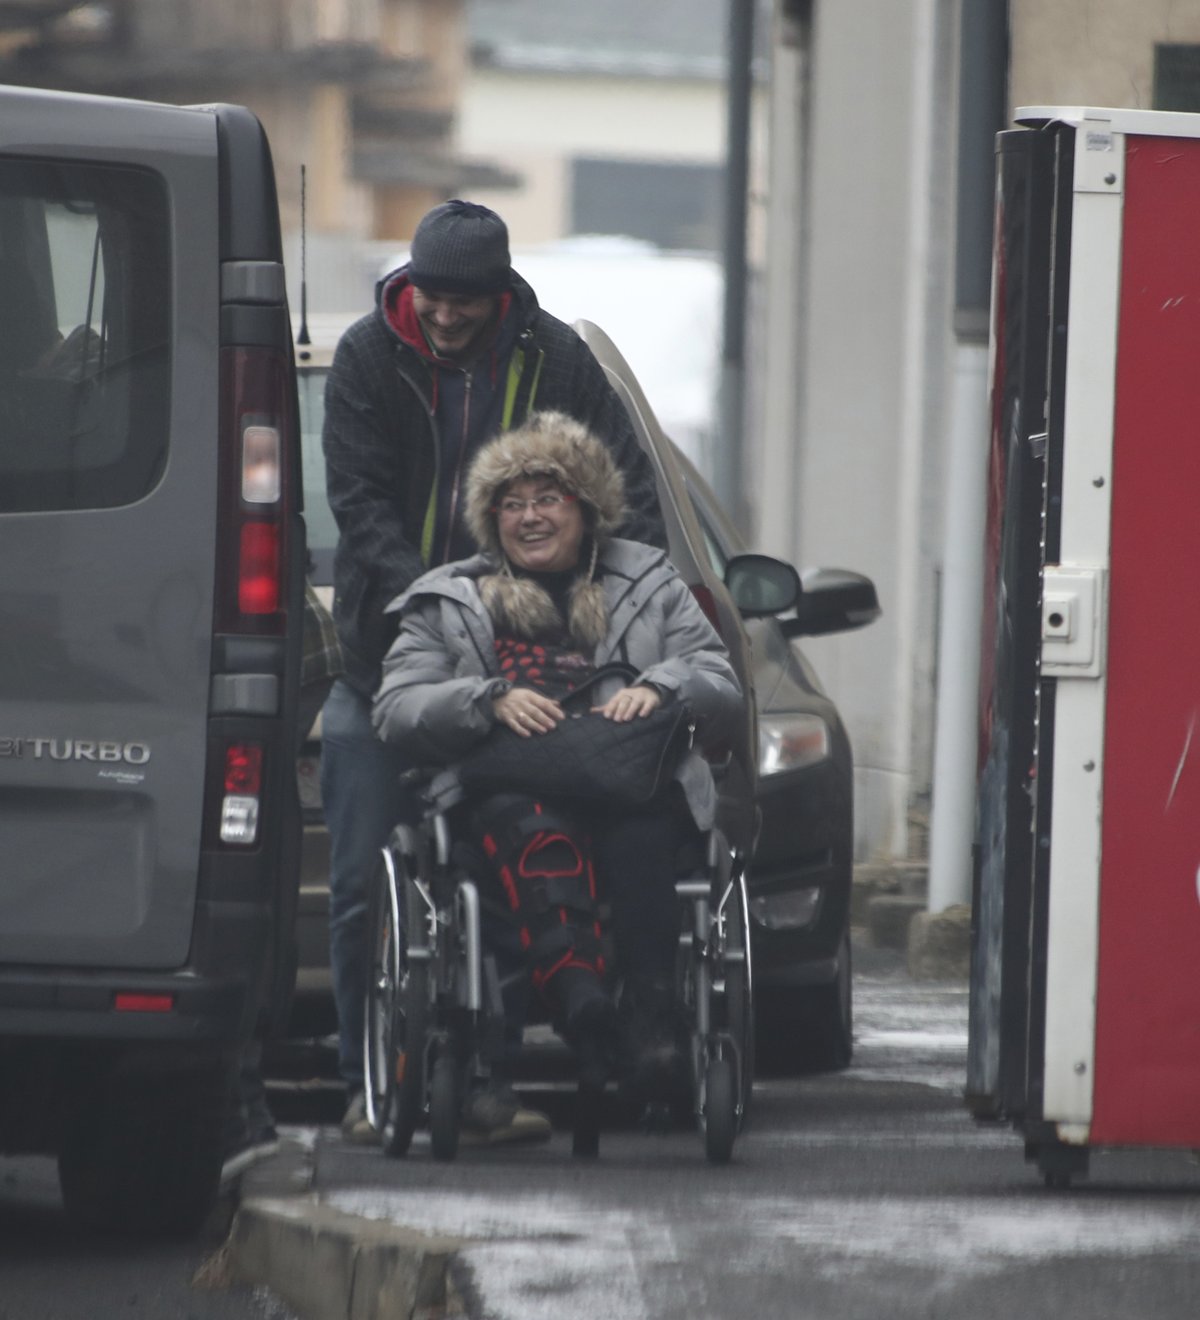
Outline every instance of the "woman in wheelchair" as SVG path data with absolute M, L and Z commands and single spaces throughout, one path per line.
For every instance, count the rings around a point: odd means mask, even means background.
M 493 794 L 467 804 L 468 830 L 489 860 L 494 894 L 514 915 L 531 983 L 544 998 L 551 1021 L 596 1085 L 615 1073 L 637 1097 L 657 1100 L 680 1085 L 687 1024 L 681 1021 L 673 984 L 681 918 L 674 885 L 682 854 L 695 849 L 714 820 L 717 789 L 700 747 L 721 745 L 743 697 L 720 638 L 663 551 L 612 536 L 624 513 L 622 477 L 602 443 L 566 414 L 542 413 L 485 446 L 472 466 L 466 488 L 465 519 L 482 553 L 428 572 L 389 607 L 400 615 L 400 631 L 386 659 L 373 714 L 377 733 L 424 765 L 454 765 L 501 724 L 526 741 L 552 737 L 567 715 L 563 702 L 601 666 L 621 660 L 637 677 L 613 682 L 588 702 L 595 713 L 618 723 L 636 722 L 661 707 L 684 703 L 696 730 L 696 744 L 684 753 L 667 788 L 647 805 L 634 808 L 572 798 L 567 770 L 562 795 Z M 605 968 L 596 909 L 597 897 L 609 906 L 616 968 Z

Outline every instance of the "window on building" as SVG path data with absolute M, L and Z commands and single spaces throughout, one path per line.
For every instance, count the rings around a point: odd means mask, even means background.
M 623 235 L 648 241 L 664 249 L 712 251 L 719 250 L 722 172 L 719 166 L 676 162 L 587 158 L 572 161 L 572 233 Z
M 1160 44 L 1155 46 L 1153 109 L 1181 112 L 1200 112 L 1200 45 Z

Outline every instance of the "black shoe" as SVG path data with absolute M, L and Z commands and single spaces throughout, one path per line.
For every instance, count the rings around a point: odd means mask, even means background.
M 567 1022 L 563 1036 L 574 1052 L 578 1061 L 581 1084 L 601 1092 L 608 1081 L 617 1071 L 620 1048 L 620 1034 L 616 1009 L 608 995 L 602 991 L 580 1004 Z
M 604 1092 L 609 1080 L 616 1072 L 620 1038 L 615 1005 L 597 984 L 597 992 L 578 1004 L 566 1026 L 564 1036 L 574 1051 L 578 1067 L 578 1082 L 573 1119 L 572 1152 L 576 1158 L 594 1158 L 598 1156 Z
M 676 998 L 673 986 L 663 982 L 652 981 L 628 984 L 622 1000 L 622 1009 L 621 1088 L 627 1099 L 639 1104 L 654 1102 L 674 1103 L 680 1095 L 690 1093 L 690 1063 L 691 1027 L 685 1011 Z

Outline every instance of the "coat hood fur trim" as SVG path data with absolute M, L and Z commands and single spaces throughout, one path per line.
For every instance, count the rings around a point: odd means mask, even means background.
M 534 579 L 512 575 L 505 567 L 505 571 L 481 578 L 478 583 L 481 599 L 491 619 L 496 635 L 510 635 L 533 641 L 543 640 L 559 632 L 563 622 L 548 593 Z M 568 609 L 567 628 L 574 642 L 587 652 L 594 652 L 608 633 L 608 611 L 603 587 L 588 576 L 581 574 L 571 587 Z
M 621 524 L 625 515 L 623 478 L 606 445 L 577 420 L 561 412 L 544 411 L 532 414 L 521 427 L 500 435 L 479 451 L 469 474 L 464 519 L 480 548 L 498 560 L 503 560 L 494 514 L 490 511 L 500 491 L 512 482 L 527 477 L 549 477 L 587 506 L 589 531 L 601 546 Z
M 534 413 L 522 427 L 500 435 L 481 450 L 469 472 L 464 520 L 482 549 L 501 564 L 501 572 L 479 579 L 480 596 L 498 631 L 533 640 L 554 634 L 563 624 L 548 593 L 531 578 L 515 576 L 502 550 L 492 508 L 501 491 L 517 479 L 547 476 L 586 506 L 585 517 L 590 536 L 590 562 L 571 587 L 566 626 L 577 645 L 593 651 L 603 641 L 608 629 L 608 612 L 603 588 L 594 579 L 597 551 L 624 519 L 624 480 L 606 446 L 577 421 L 562 412 Z

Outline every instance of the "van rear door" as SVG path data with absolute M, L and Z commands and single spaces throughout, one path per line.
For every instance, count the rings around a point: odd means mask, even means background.
M 0 88 L 0 839 L 0 963 L 170 970 L 189 958 L 205 827 L 206 764 L 213 672 L 220 410 L 220 209 L 218 119 L 210 112 Z M 233 683 L 234 705 L 253 688 Z

